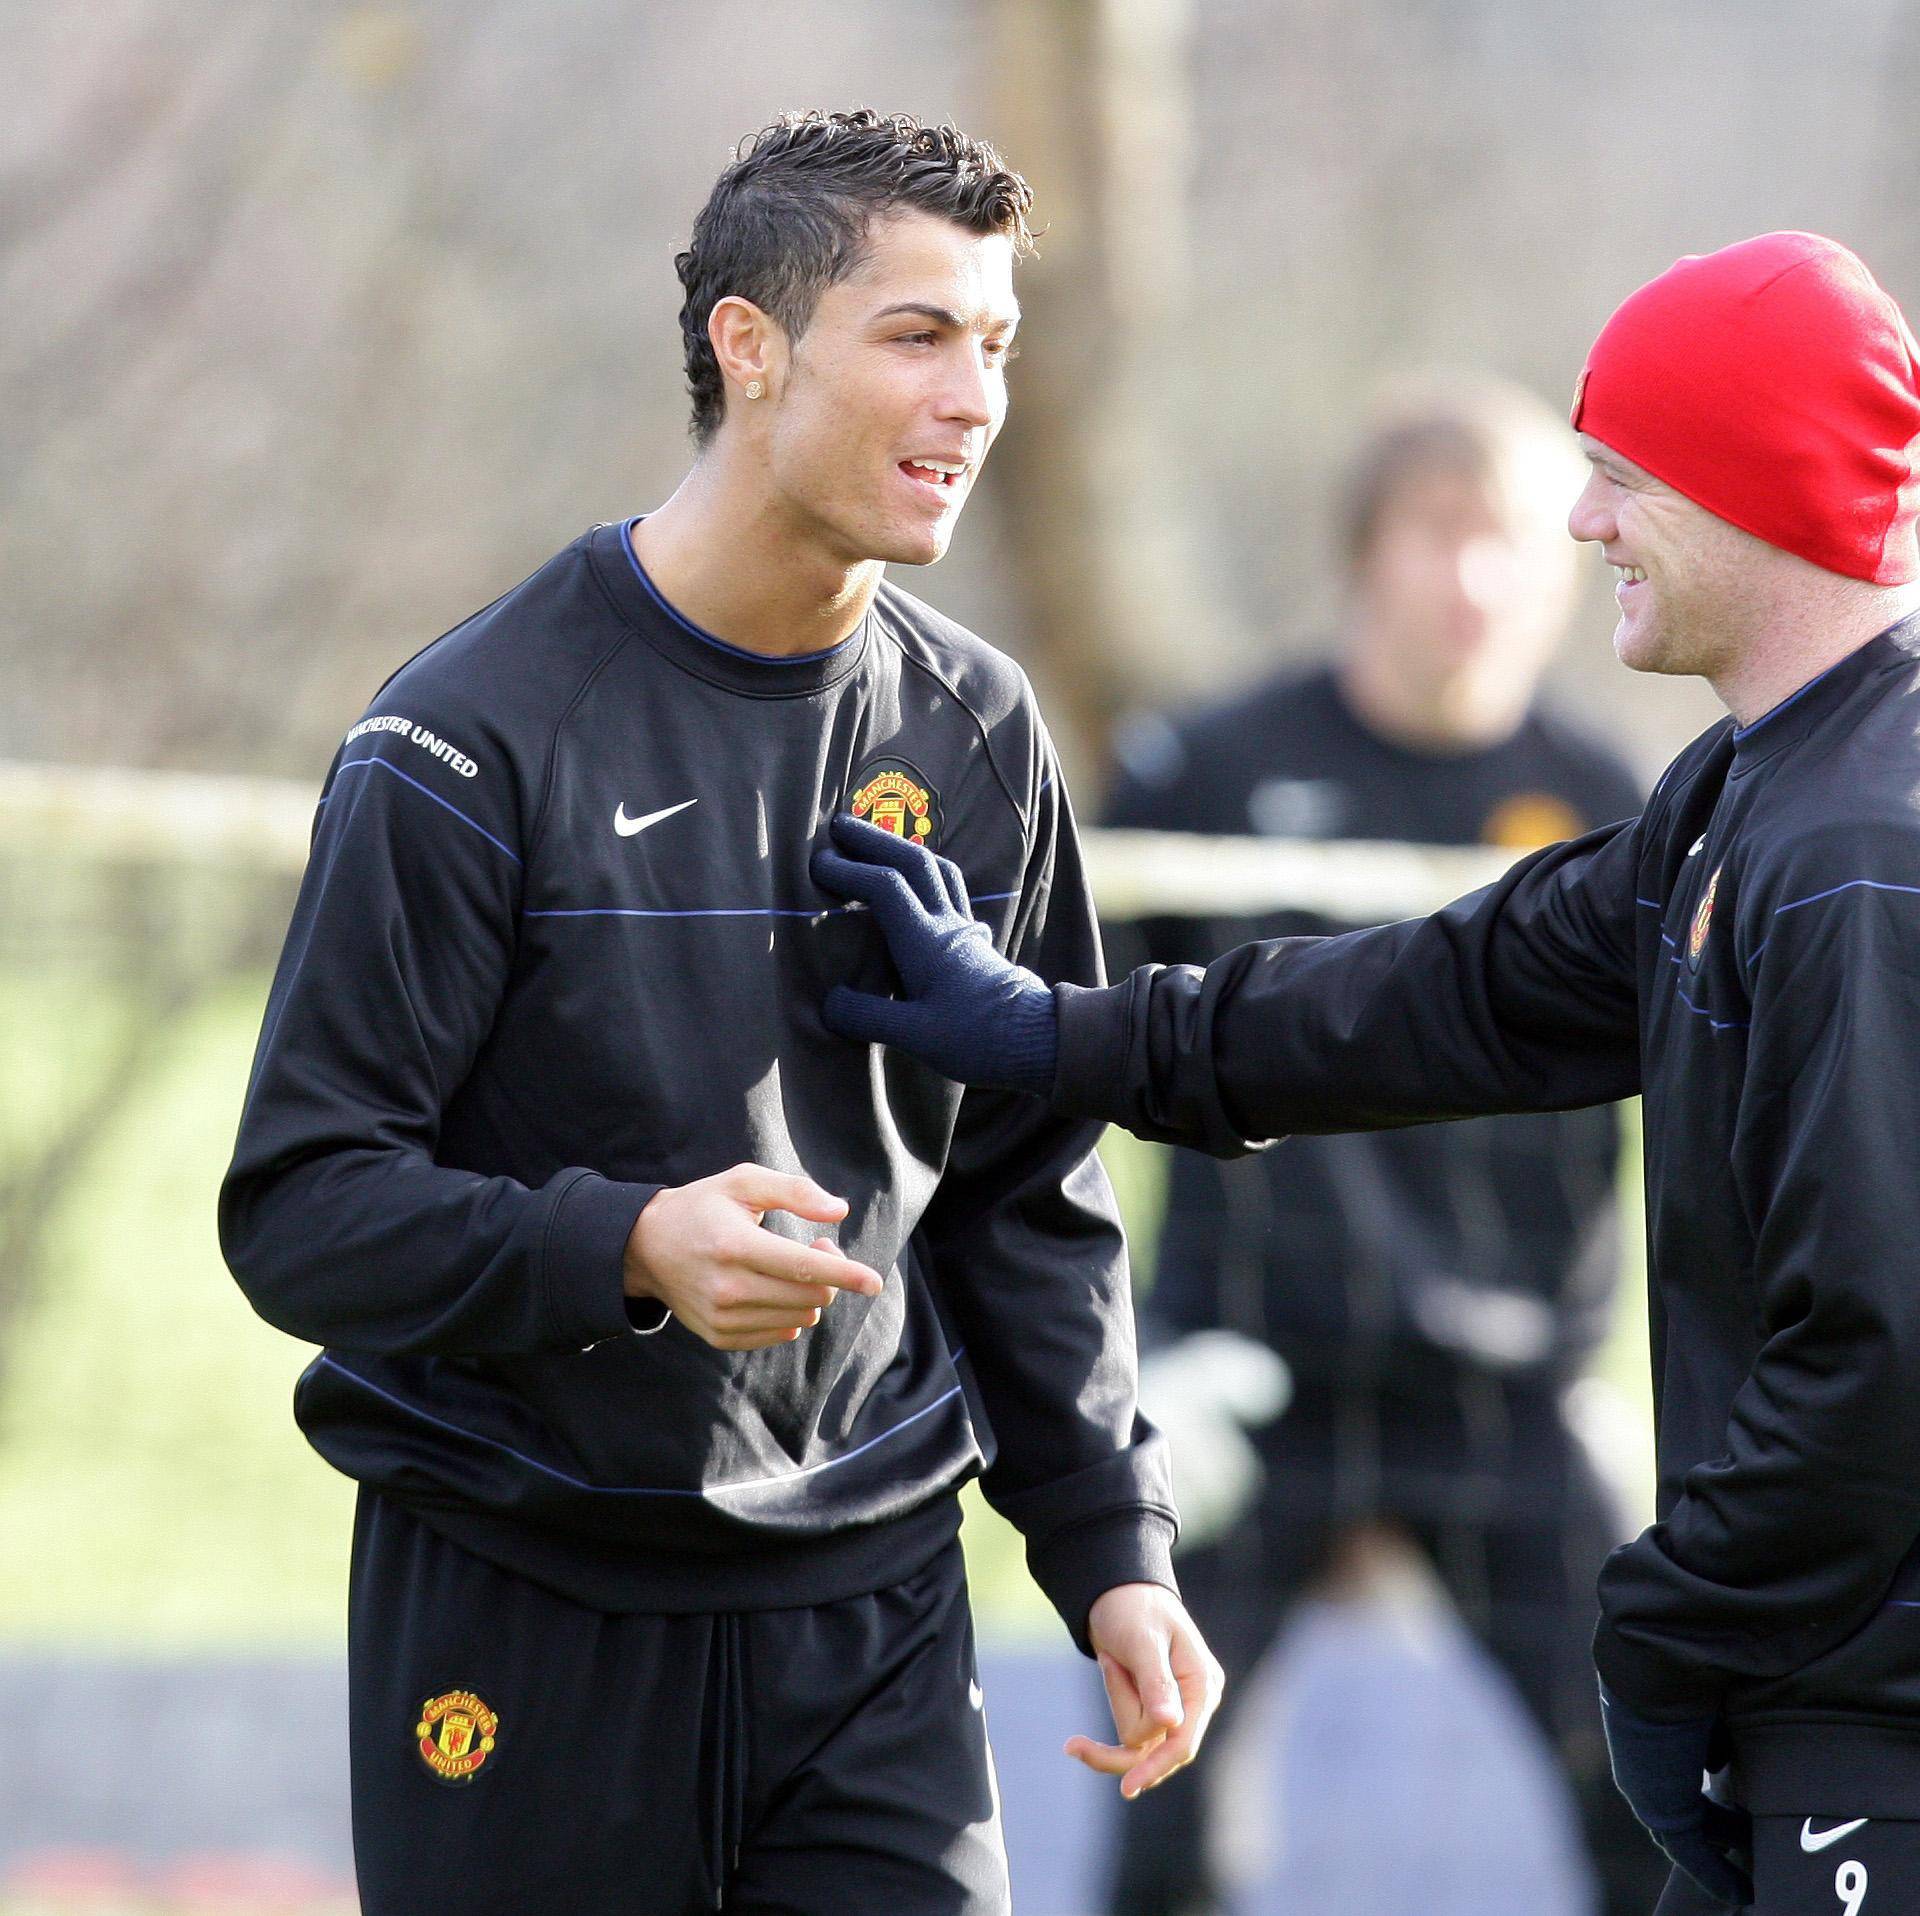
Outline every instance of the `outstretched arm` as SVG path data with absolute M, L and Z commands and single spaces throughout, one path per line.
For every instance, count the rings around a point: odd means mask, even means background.
M 1613 826 L 1524 859 L 1503 880 L 1426 918 L 1332 938 L 1283 939 L 1241 946 L 1206 968 L 1145 966 L 1111 988 L 1054 987 L 999 956 L 971 913 L 959 871 L 919 846 L 840 817 L 814 867 L 822 886 L 868 905 L 886 938 L 905 989 L 892 1000 L 839 987 L 827 999 L 826 1022 L 844 1035 L 900 1047 L 960 1082 L 1003 1086 L 1048 1097 L 1057 1111 L 1115 1122 L 1140 1135 L 1232 1155 L 1257 1140 L 1298 1132 L 1374 1129 L 1498 1112 L 1561 1109 L 1616 1100 L 1639 1090 L 1634 919 L 1638 829 Z

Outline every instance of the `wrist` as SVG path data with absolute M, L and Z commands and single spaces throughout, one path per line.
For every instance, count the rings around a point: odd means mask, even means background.
M 1011 1087 L 1041 1097 L 1050 1096 L 1057 1072 L 1059 1044 L 1057 1013 L 1052 989 L 1037 978 L 1026 984 L 1011 1000 L 1002 1051 Z
M 1061 1527 L 1040 1546 L 1029 1545 L 1028 1558 L 1031 1573 L 1064 1622 L 1081 1653 L 1092 1655 L 1091 1632 L 1095 1612 L 1113 1592 L 1151 1587 L 1178 1596 L 1171 1554 L 1176 1525 L 1169 1510 L 1135 1504 Z M 1105 1608 L 1123 1607 L 1124 1600 L 1118 1599 Z
M 633 1225 L 624 1248 L 622 1262 L 623 1291 L 627 1298 L 640 1301 L 665 1302 L 654 1278 L 648 1253 L 649 1219 L 657 1223 L 657 1209 L 671 1187 L 662 1187 L 642 1208 Z
M 1089 1634 L 1094 1633 L 1117 1612 L 1131 1607 L 1142 1600 L 1155 1601 L 1171 1597 L 1171 1593 L 1162 1585 L 1143 1581 L 1132 1581 L 1110 1586 L 1095 1598 L 1088 1611 Z

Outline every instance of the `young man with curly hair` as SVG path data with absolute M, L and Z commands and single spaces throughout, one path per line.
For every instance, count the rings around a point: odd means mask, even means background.
M 263 1316 L 326 1347 L 301 1379 L 296 1414 L 322 1455 L 361 1482 L 349 1628 L 356 1858 L 366 1916 L 397 1916 L 437 1879 L 470 1910 L 1004 1912 L 1009 1894 L 959 1549 L 957 1491 L 972 1476 L 1025 1535 L 1034 1574 L 1109 1681 L 1119 1740 L 1069 1746 L 1135 1795 L 1192 1756 L 1218 1695 L 1219 1673 L 1174 1595 L 1171 1506 L 1160 1439 L 1138 1416 L 1125 1252 L 1091 1124 L 854 1049 L 822 1027 L 818 998 L 849 967 L 878 983 L 886 962 L 872 924 L 817 888 L 807 862 L 830 814 L 848 809 L 962 862 L 1009 955 L 1049 979 L 1098 982 L 1096 929 L 1050 741 L 1016 665 L 883 579 L 885 565 L 938 560 L 1002 421 L 1030 193 L 989 148 L 950 128 L 860 112 L 787 118 L 743 144 L 678 258 L 697 459 L 657 512 L 597 528 L 398 670 L 347 734 L 322 796 L 312 860 L 268 1010 L 220 1219 L 228 1261 Z

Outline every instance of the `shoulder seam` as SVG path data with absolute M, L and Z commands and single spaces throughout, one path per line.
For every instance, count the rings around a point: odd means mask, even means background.
M 1016 797 L 995 751 L 990 730 L 972 704 L 947 677 L 925 661 L 917 658 L 904 646 L 889 626 L 882 622 L 881 629 L 904 663 L 912 666 L 939 685 L 972 722 L 981 739 L 989 767 L 1009 802 L 1025 839 L 1031 835 L 1032 823 L 1021 801 Z
M 589 667 L 575 691 L 557 716 L 551 729 L 536 816 L 527 844 L 527 867 L 530 874 L 542 842 L 557 767 L 559 739 L 564 728 L 603 670 L 628 643 L 630 635 L 622 620 L 614 641 Z M 594 576 L 590 562 L 587 571 Z

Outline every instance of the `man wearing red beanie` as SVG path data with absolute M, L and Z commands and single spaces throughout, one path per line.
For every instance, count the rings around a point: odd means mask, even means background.
M 1500 882 L 1425 919 L 1343 936 L 1244 945 L 1205 968 L 1146 966 L 1111 988 L 1050 987 L 1001 958 L 970 912 L 962 873 L 917 847 L 840 818 L 813 869 L 826 889 L 868 902 L 905 987 L 897 999 L 836 990 L 826 1016 L 847 1037 L 896 1045 L 964 1082 L 1028 1090 L 1069 1113 L 1230 1156 L 1281 1134 L 1370 1129 L 1643 1096 L 1652 1331 L 1660 1465 L 1658 1521 L 1605 1565 L 1595 1646 L 1616 1780 L 1676 1866 L 1660 1914 L 1750 1906 L 1767 1916 L 1857 1916 L 1920 1909 L 1920 1093 L 1920 496 L 1920 356 L 1899 310 L 1852 254 L 1829 240 L 1788 232 L 1684 260 L 1632 296 L 1601 330 L 1576 389 L 1573 417 L 1593 469 L 1568 524 L 1619 572 L 1616 651 L 1633 670 L 1704 675 L 1731 713 L 1674 761 L 1641 816 L 1525 858 Z

